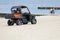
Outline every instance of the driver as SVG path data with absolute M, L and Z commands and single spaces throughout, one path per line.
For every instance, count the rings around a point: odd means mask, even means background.
M 18 8 L 16 9 L 17 13 L 20 13 L 20 10 Z

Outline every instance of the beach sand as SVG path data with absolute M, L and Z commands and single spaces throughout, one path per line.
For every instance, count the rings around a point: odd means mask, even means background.
M 36 16 L 37 22 L 38 23 L 33 25 L 30 23 L 25 25 L 21 25 L 17 26 L 18 25 L 8 26 L 7 23 L 8 20 L 4 18 L 0 18 L 0 40 L 60 40 L 60 16 L 38 16 L 37 18 Z

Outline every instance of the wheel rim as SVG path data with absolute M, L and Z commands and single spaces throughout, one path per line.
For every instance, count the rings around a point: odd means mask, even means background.
M 36 20 L 33 20 L 33 23 L 36 23 Z
M 37 20 L 36 22 L 36 19 L 32 19 L 31 23 L 34 24 L 36 24 Z
M 22 23 L 22 21 L 21 20 L 17 20 L 16 24 L 19 25 L 23 24 Z

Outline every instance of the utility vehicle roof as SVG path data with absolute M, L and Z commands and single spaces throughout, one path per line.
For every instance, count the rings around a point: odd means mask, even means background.
M 10 9 L 15 8 L 28 8 L 25 6 L 14 6 Z

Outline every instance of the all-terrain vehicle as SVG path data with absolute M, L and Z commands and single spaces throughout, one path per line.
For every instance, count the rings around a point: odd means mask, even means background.
M 11 14 L 6 16 L 5 18 L 9 19 L 7 23 L 9 26 L 14 25 L 15 22 L 17 24 L 15 25 L 27 24 L 29 23 L 27 22 L 31 22 L 31 24 L 36 24 L 37 23 L 37 19 L 36 21 L 35 16 L 30 13 L 29 9 L 25 6 L 13 6 L 11 9 Z

